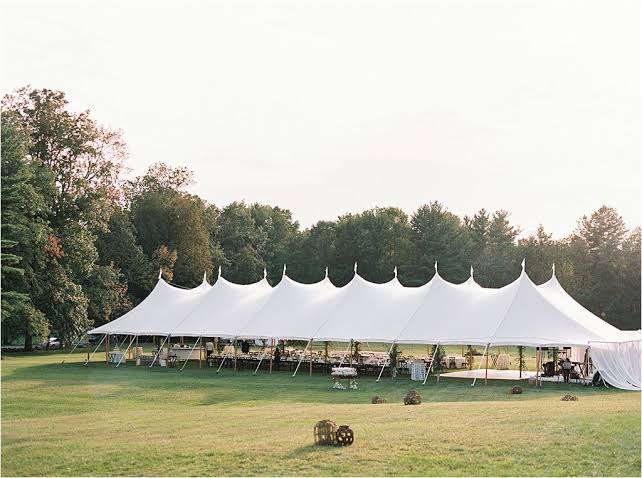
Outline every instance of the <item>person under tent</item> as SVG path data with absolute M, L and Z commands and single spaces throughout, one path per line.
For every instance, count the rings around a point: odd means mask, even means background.
M 279 345 L 275 346 L 273 361 L 274 365 L 274 370 L 278 371 L 279 370 L 281 354 L 278 346 Z
M 562 369 L 564 381 L 564 383 L 570 383 L 570 379 L 571 371 L 573 367 L 573 365 L 568 355 L 562 363 Z

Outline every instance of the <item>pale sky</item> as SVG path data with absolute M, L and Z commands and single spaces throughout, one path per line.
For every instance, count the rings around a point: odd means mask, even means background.
M 192 192 L 220 206 L 242 199 L 289 208 L 302 225 L 377 206 L 398 206 L 410 213 L 422 204 L 437 199 L 458 215 L 503 208 L 512 212 L 512 220 L 529 234 L 541 223 L 557 237 L 571 233 L 579 217 L 607 204 L 617 208 L 631 227 L 640 224 L 640 1 L 478 0 L 390 1 L 121 1 L 4 0 L 1 4 L 1 93 L 26 85 L 65 90 L 75 110 L 89 108 L 100 123 L 122 130 L 129 146 L 131 174 L 139 174 L 156 161 L 188 166 L 197 176 Z

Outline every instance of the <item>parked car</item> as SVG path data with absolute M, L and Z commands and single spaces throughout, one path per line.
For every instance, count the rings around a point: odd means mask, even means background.
M 48 347 L 50 350 L 59 349 L 62 347 L 61 341 L 58 338 L 54 337 L 50 337 L 49 340 L 48 344 L 45 342 L 41 344 L 34 346 L 34 349 L 41 350 L 46 350 Z

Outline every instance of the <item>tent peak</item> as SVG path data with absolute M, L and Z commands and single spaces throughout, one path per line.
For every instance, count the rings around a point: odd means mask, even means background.
M 263 279 L 266 279 L 267 277 L 267 270 L 264 266 L 263 275 Z
M 436 260 L 434 264 L 435 273 L 438 274 L 438 261 Z
M 524 258 L 521 263 L 522 271 L 525 272 L 525 268 L 526 264 L 525 258 Z
M 160 268 L 158 277 L 159 281 L 162 277 L 162 272 L 163 272 L 162 268 Z
M 357 274 L 358 272 L 358 265 L 357 261 L 355 261 L 354 266 L 354 273 Z
M 218 269 L 218 276 L 219 278 L 222 277 L 222 266 L 219 266 Z
M 288 265 L 284 264 L 283 267 L 282 277 L 285 277 L 286 276 L 287 266 Z
M 207 271 L 204 272 L 203 281 L 204 283 L 207 282 Z
M 397 278 L 398 276 L 397 266 L 395 266 L 394 269 L 394 277 Z
M 553 263 L 552 266 L 552 277 L 555 277 L 556 273 L 555 272 L 555 263 Z
M 470 267 L 470 278 L 474 278 L 474 270 L 472 264 Z
M 329 277 L 329 273 L 328 268 L 326 265 L 325 272 L 325 278 L 327 279 Z

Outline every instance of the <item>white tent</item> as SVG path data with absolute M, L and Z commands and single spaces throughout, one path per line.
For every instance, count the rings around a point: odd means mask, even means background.
M 413 313 L 423 296 L 428 285 L 416 288 L 402 287 L 396 277 L 384 284 L 377 284 L 369 282 L 355 274 L 352 280 L 344 287 L 337 303 L 330 307 L 325 307 L 327 315 L 326 320 L 311 337 L 316 340 L 331 341 L 343 341 L 348 340 L 390 342 L 394 340 L 403 327 L 409 316 Z
M 181 320 L 176 321 L 172 327 L 167 327 L 164 333 L 176 336 L 190 336 L 219 337 L 234 338 L 257 313 L 269 298 L 272 288 L 267 281 L 265 276 L 258 282 L 247 285 L 234 284 L 226 280 L 219 274 L 218 280 L 207 293 L 202 295 L 197 305 L 190 310 Z
M 254 317 L 239 330 L 237 336 L 244 338 L 261 338 L 270 339 L 309 340 L 322 323 L 327 319 L 326 312 L 334 307 L 343 291 L 335 287 L 327 276 L 320 282 L 313 284 L 302 284 L 292 280 L 284 275 L 281 281 L 274 289 L 267 301 Z
M 282 281 L 273 289 L 265 279 L 250 285 L 234 284 L 220 277 L 212 288 L 205 282 L 195 289 L 185 290 L 174 287 L 160 280 L 150 295 L 134 309 L 115 321 L 92 330 L 90 334 L 110 334 L 313 340 L 475 345 L 572 346 L 595 347 L 594 361 L 598 370 L 604 369 L 616 382 L 636 387 L 635 366 L 628 366 L 625 376 L 616 376 L 614 366 L 622 367 L 636 355 L 631 347 L 603 346 L 598 344 L 622 344 L 636 338 L 619 330 L 594 315 L 579 304 L 562 288 L 554 274 L 550 280 L 539 286 L 534 284 L 523 269 L 517 280 L 499 289 L 482 288 L 470 277 L 466 282 L 456 285 L 446 281 L 437 274 L 426 284 L 420 287 L 403 287 L 396 278 L 384 284 L 371 283 L 360 277 L 355 269 L 355 276 L 345 287 L 335 288 L 327 277 L 316 284 L 303 284 L 293 281 L 284 274 Z
M 159 277 L 158 282 L 150 294 L 137 306 L 119 318 L 89 331 L 88 334 L 149 335 L 167 335 L 167 330 L 171 330 L 176 324 L 188 315 L 190 311 L 200 303 L 202 298 L 211 288 L 204 277 L 203 281 L 198 287 L 191 289 L 182 289 L 169 284 Z

